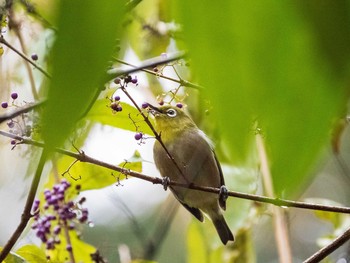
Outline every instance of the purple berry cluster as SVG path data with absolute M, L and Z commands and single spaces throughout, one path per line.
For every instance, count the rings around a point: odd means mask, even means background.
M 129 75 L 128 75 L 124 77 L 119 77 L 114 79 L 114 83 L 121 86 L 127 86 L 127 84 L 131 83 L 137 85 L 138 85 L 138 81 L 137 76 L 132 77 Z
M 120 112 L 122 111 L 122 107 L 120 103 L 120 96 L 116 95 L 118 96 L 116 96 L 112 99 L 110 99 L 111 102 L 110 107 L 113 111 L 114 112 Z
M 13 101 L 17 99 L 18 97 L 18 93 L 14 92 L 12 94 L 11 92 L 11 97 L 13 100 Z M 6 108 L 8 108 L 9 104 L 8 102 L 2 102 L 1 105 L 1 107 L 5 109 Z
M 72 186 L 67 180 L 62 180 L 59 184 L 54 185 L 52 189 L 46 189 L 44 192 L 44 196 L 45 202 L 42 206 L 44 210 L 41 215 L 40 206 L 40 200 L 35 200 L 33 204 L 34 222 L 32 228 L 36 233 L 36 235 L 42 242 L 46 244 L 46 249 L 51 250 L 55 249 L 56 245 L 61 243 L 60 236 L 61 230 L 64 226 L 70 230 L 74 230 L 77 222 L 82 223 L 86 223 L 88 220 L 88 210 L 85 208 L 81 208 L 81 206 L 87 199 L 83 197 L 79 202 L 76 203 L 72 201 L 66 201 L 65 198 L 66 191 Z M 73 248 L 69 245 L 65 248 L 69 251 Z M 80 186 L 75 188 L 79 190 Z

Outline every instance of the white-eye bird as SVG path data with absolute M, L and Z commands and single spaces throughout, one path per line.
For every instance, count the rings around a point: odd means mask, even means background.
M 214 151 L 209 140 L 206 136 L 196 125 L 193 121 L 184 111 L 177 107 L 167 106 L 156 107 L 148 105 L 152 114 L 155 116 L 155 129 L 160 135 L 161 139 L 169 153 L 173 157 L 174 161 L 172 160 L 158 140 L 155 142 L 153 150 L 155 164 L 159 171 L 162 177 L 167 177 L 172 181 L 187 184 L 194 184 L 198 186 L 221 188 L 224 184 L 224 180 L 221 168 Z M 180 203 L 200 221 L 204 221 L 203 212 L 211 219 L 220 237 L 221 241 L 225 244 L 229 241 L 233 241 L 234 237 L 223 216 L 222 211 L 226 209 L 226 198 L 221 195 L 177 186 L 170 186 L 171 191 Z M 176 162 L 177 166 L 173 163 Z

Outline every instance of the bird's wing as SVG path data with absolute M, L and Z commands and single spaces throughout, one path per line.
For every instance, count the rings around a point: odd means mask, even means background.
M 220 177 L 220 186 L 225 185 L 222 169 L 220 164 L 214 151 L 213 152 L 213 153 L 217 167 L 219 171 Z M 220 195 L 219 202 L 220 207 L 224 210 L 226 210 L 226 201 L 222 195 Z
M 200 221 L 202 222 L 204 221 L 204 217 L 202 212 L 197 208 L 191 207 L 183 202 L 178 196 L 176 192 L 176 191 L 173 190 L 171 186 L 170 188 L 171 190 L 174 195 L 179 202 L 192 214 Z

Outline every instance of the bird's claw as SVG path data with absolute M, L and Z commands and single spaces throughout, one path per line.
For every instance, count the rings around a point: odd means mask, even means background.
M 162 184 L 165 191 L 167 190 L 169 185 L 170 185 L 170 178 L 166 176 L 166 178 L 165 176 L 162 180 Z
M 227 200 L 228 196 L 228 190 L 225 185 L 222 185 L 220 188 L 219 195 L 219 199 L 225 201 Z

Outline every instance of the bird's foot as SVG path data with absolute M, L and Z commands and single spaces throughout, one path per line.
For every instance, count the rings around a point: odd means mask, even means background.
M 165 191 L 167 190 L 169 185 L 170 185 L 170 178 L 166 176 L 167 177 L 162 178 L 162 184 Z
M 228 196 L 228 190 L 225 185 L 222 185 L 220 188 L 219 195 L 219 199 L 225 201 L 227 200 Z

